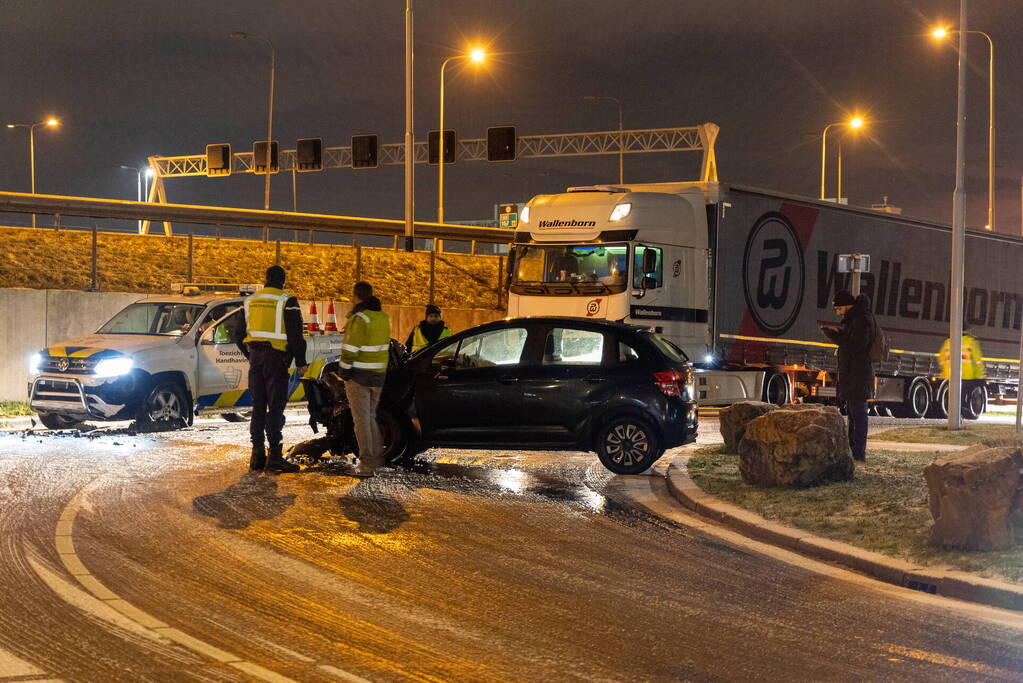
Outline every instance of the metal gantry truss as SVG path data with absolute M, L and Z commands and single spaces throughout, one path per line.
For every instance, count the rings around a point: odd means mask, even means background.
M 697 126 L 652 129 L 522 136 L 517 137 L 516 159 L 586 156 L 600 155 L 698 151 L 703 153 L 699 180 L 703 182 L 717 182 L 715 143 L 719 128 L 715 123 L 705 123 Z M 207 162 L 205 154 L 183 156 L 150 156 L 149 162 L 154 171 L 154 180 L 148 198 L 149 202 L 168 203 L 164 183 L 164 179 L 207 176 Z M 487 142 L 485 138 L 458 141 L 455 162 L 487 161 Z M 352 168 L 351 147 L 324 147 L 323 154 L 323 169 Z M 380 146 L 378 152 L 379 165 L 403 165 L 405 160 L 404 143 L 389 143 Z M 251 151 L 233 153 L 232 173 L 254 173 L 253 155 Z M 296 149 L 279 151 L 279 168 L 281 172 L 290 172 L 295 169 Z M 414 145 L 415 164 L 428 163 L 428 143 L 422 140 Z M 142 229 L 148 233 L 148 221 Z M 170 230 L 169 224 L 165 224 L 165 232 Z

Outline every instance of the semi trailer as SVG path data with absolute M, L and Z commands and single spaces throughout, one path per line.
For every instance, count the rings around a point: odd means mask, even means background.
M 951 231 L 948 226 L 893 214 L 718 182 L 677 182 L 570 188 L 564 193 L 535 196 L 522 211 L 509 264 L 509 316 L 564 315 L 615 319 L 652 328 L 680 347 L 696 365 L 698 399 L 702 405 L 727 405 L 744 400 L 831 402 L 835 399 L 836 349 L 819 330 L 820 323 L 837 321 L 830 302 L 837 291 L 850 288 L 850 273 L 840 272 L 840 255 L 869 255 L 872 268 L 860 275 L 860 285 L 890 343 L 890 352 L 878 366 L 874 409 L 902 417 L 946 416 L 948 385 L 941 377 L 938 352 L 949 332 Z M 989 396 L 1016 395 L 1023 300 L 1023 239 L 972 230 L 967 235 L 963 320 L 983 347 L 986 378 L 963 383 L 964 416 L 975 419 L 986 410 Z

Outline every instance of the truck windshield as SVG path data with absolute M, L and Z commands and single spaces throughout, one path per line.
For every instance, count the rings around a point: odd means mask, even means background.
M 516 245 L 515 250 L 515 275 L 513 283 L 519 285 L 561 283 L 585 285 L 603 285 L 610 291 L 624 291 L 627 282 L 628 260 L 628 244 L 582 244 L 578 245 Z
M 186 333 L 198 319 L 205 306 L 193 304 L 175 303 L 155 303 L 138 303 L 130 305 L 118 313 L 97 332 L 101 334 L 128 334 L 180 336 Z

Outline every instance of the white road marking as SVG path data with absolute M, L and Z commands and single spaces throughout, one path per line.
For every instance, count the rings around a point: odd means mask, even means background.
M 45 675 L 45 672 L 27 661 L 21 659 L 5 650 L 0 649 L 0 680 L 7 678 L 35 676 Z
M 371 683 L 368 680 L 355 675 L 333 666 L 324 664 L 325 665 L 319 665 L 319 669 L 327 673 L 332 675 L 340 680 L 348 681 L 351 683 Z

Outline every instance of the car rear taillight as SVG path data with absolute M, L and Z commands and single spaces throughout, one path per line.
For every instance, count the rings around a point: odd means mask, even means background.
M 682 394 L 682 386 L 685 381 L 685 375 L 676 370 L 661 372 L 654 372 L 653 377 L 655 383 L 665 396 L 672 397 L 680 397 Z

